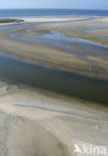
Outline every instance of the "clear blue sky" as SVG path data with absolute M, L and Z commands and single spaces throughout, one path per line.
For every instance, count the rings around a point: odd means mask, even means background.
M 7 8 L 73 8 L 80 9 L 78 8 L 82 9 L 84 8 L 85 9 L 104 9 L 108 10 L 108 0 L 1 0 L 0 3 L 0 9 Z

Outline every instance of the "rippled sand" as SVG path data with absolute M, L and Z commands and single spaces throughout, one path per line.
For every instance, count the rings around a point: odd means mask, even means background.
M 77 100 L 50 92 L 47 92 L 43 90 L 29 88 L 25 86 L 21 87 L 15 86 L 0 82 L 0 87 L 0 154 L 3 156 L 7 155 L 10 156 L 30 156 L 34 155 L 41 156 L 73 156 L 77 154 L 74 151 L 74 144 L 81 146 L 85 143 L 90 144 L 97 146 L 103 146 L 108 147 L 108 138 L 107 140 L 108 132 L 107 133 L 108 125 L 108 120 L 107 109 L 103 106 L 90 103 L 86 102 L 82 102 Z

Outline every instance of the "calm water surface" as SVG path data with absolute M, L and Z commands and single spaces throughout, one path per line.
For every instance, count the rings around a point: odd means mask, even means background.
M 108 10 L 98 10 L 82 9 L 1 9 L 0 12 L 0 17 L 24 17 L 39 16 L 51 17 L 54 16 L 52 17 L 57 16 L 71 16 L 75 15 L 79 16 L 83 15 L 81 16 L 108 16 Z
M 28 85 L 33 87 L 45 89 L 47 90 L 56 92 L 83 99 L 101 103 L 104 104 L 108 104 L 108 81 L 92 78 L 78 74 L 67 72 L 49 68 L 39 65 L 27 62 L 22 60 L 16 59 L 16 58 L 9 55 L 7 55 L 3 53 L 1 53 L 0 56 L 0 79 L 4 81 L 4 80 L 15 84 L 21 84 Z

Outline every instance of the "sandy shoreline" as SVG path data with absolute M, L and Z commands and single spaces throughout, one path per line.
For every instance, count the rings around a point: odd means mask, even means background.
M 82 17 L 84 16 L 80 17 L 75 17 L 77 16 L 70 17 L 66 16 L 68 17 L 24 17 L 20 18 L 22 17 L 18 17 L 14 18 L 16 19 L 24 20 L 24 24 L 25 23 L 40 22 L 53 22 L 60 21 L 58 22 L 62 21 L 60 22 L 66 21 L 70 21 L 81 20 L 85 18 L 86 19 L 90 18 L 88 17 Z M 14 22 L 10 23 L 0 23 L 0 25 L 4 25 L 17 24 L 17 22 Z M 15 17 L 11 18 L 13 17 L 7 19 L 15 19 L 13 18 Z M 23 22 L 19 22 L 19 23 L 23 23 Z
M 91 20 L 91 17 L 95 18 L 94 19 L 94 23 L 95 21 L 100 22 L 104 22 L 99 24 L 101 24 L 106 23 L 106 25 L 108 21 L 108 17 L 105 17 L 101 16 L 103 17 L 97 16 L 66 16 L 68 17 L 21 17 L 23 18 L 19 17 L 12 17 L 7 19 L 15 19 L 24 20 L 24 24 L 25 23 L 41 22 L 61 22 L 65 21 L 63 22 L 67 21 L 71 21 L 69 22 L 74 21 L 78 21 L 83 20 L 86 19 L 84 20 L 88 19 L 88 22 L 90 18 Z M 14 23 L 0 23 L 0 25 L 4 25 L 17 24 L 17 22 L 12 22 Z M 23 23 L 23 22 L 19 22 L 22 23 Z
M 96 146 L 100 146 L 104 145 L 106 147 L 108 146 L 107 133 L 108 124 L 107 123 L 107 110 L 102 106 L 96 106 L 95 104 L 85 103 L 85 104 L 79 101 L 59 95 L 52 97 L 50 92 L 47 94 L 41 90 L 23 89 L 19 87 L 14 86 L 3 83 L 0 83 L 0 92 L 1 96 L 0 101 L 0 111 L 1 109 L 0 116 L 1 116 L 0 123 L 2 123 L 7 120 L 5 124 L 3 129 L 4 133 L 7 129 L 7 134 L 1 133 L 2 138 L 2 142 L 5 142 L 0 153 L 3 155 L 6 151 L 8 147 L 8 156 L 16 156 L 14 155 L 22 156 L 26 156 L 34 155 L 42 156 L 40 155 L 54 156 L 56 151 L 56 156 L 62 154 L 65 156 L 74 156 L 74 144 L 77 143 L 81 147 L 83 143 L 92 144 Z M 6 123 L 7 127 L 8 128 L 4 128 Z M 5 135 L 6 140 L 2 137 Z M 45 138 L 47 138 L 47 145 L 46 143 Z

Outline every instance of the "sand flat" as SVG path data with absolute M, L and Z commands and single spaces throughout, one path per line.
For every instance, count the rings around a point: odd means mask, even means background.
M 83 143 L 92 144 L 96 146 L 100 146 L 104 145 L 107 149 L 108 145 L 107 135 L 108 121 L 107 111 L 105 107 L 90 103 L 87 102 L 83 103 L 77 100 L 59 95 L 58 94 L 53 97 L 49 95 L 43 94 L 47 91 L 37 90 L 32 90 L 32 88 L 25 87 L 25 89 L 13 85 L 9 85 L 1 82 L 1 86 L 0 90 L 2 90 L 2 84 L 4 87 L 4 94 L 1 95 L 0 100 L 0 128 L 3 124 L 3 126 L 0 130 L 2 130 L 0 134 L 0 151 L 2 155 L 8 154 L 9 156 L 13 156 L 15 155 L 20 156 L 24 156 L 37 155 L 41 156 L 45 155 L 52 156 L 56 154 L 58 156 L 63 154 L 65 156 L 74 156 L 74 144 L 76 143 L 82 146 Z
M 81 60 L 75 55 L 70 53 L 66 53 L 66 52 L 58 48 L 47 45 L 41 44 L 37 44 L 29 43 L 19 40 L 8 37 L 8 32 L 4 33 L 0 35 L 0 47 L 1 51 L 6 52 L 9 54 L 11 54 L 19 57 L 23 59 L 31 60 L 32 61 L 37 62 L 48 65 L 54 67 L 55 67 L 72 71 L 81 71 L 82 68 L 82 73 L 84 68 L 84 73 L 88 71 L 88 66 L 86 62 L 82 60 Z

